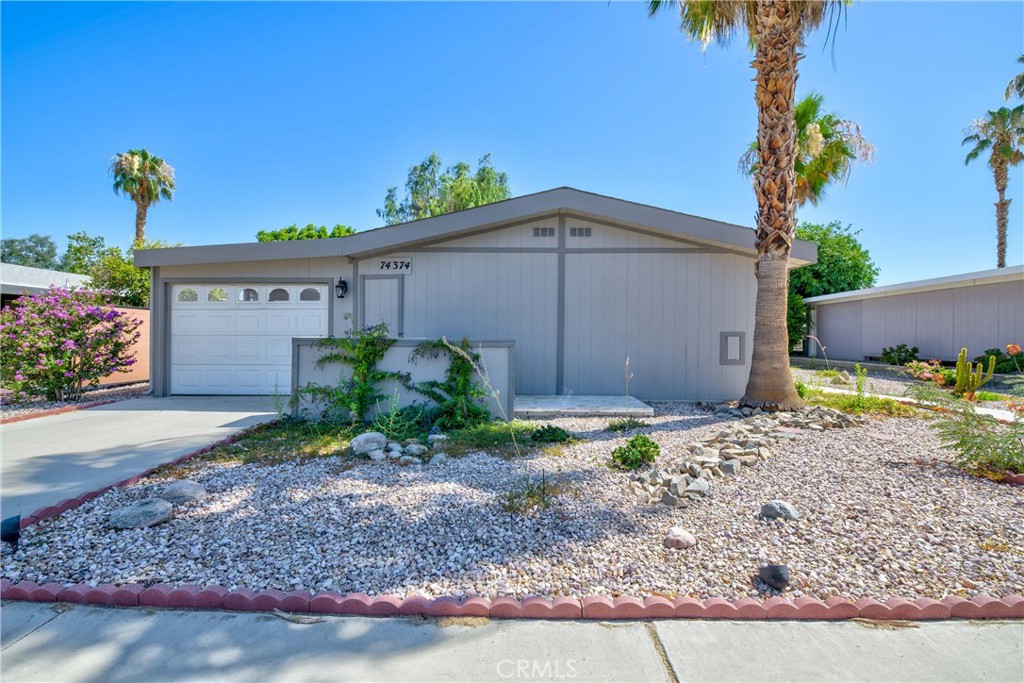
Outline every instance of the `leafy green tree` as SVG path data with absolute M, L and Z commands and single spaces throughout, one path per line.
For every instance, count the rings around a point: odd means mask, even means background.
M 874 286 L 880 271 L 857 238 L 861 231 L 834 221 L 828 224 L 800 223 L 796 230 L 796 238 L 818 243 L 818 257 L 816 263 L 794 269 L 790 273 L 787 322 L 790 340 L 803 339 L 807 333 L 807 310 L 802 298 L 855 290 Z
M 823 112 L 824 100 L 822 95 L 813 92 L 796 103 L 795 118 L 797 126 L 796 152 L 794 160 L 794 167 L 796 186 L 796 202 L 798 207 L 808 202 L 815 206 L 825 195 L 828 187 L 837 182 L 847 183 L 854 161 L 869 162 L 874 158 L 874 146 L 864 138 L 855 122 L 841 118 L 836 112 Z M 740 161 L 740 171 L 749 176 L 753 176 L 757 168 L 758 143 L 754 140 Z
M 294 224 L 277 230 L 260 230 L 256 235 L 258 242 L 288 241 L 318 239 L 344 237 L 355 233 L 355 229 L 349 226 L 337 224 L 329 232 L 326 226 L 317 226 L 310 224 L 300 229 Z
M 1014 96 L 1018 98 L 1024 98 L 1024 71 L 1014 76 L 1009 83 L 1004 94 L 1005 100 L 1010 101 Z M 1018 64 L 1024 65 L 1024 55 L 1020 55 L 1016 60 Z
M 405 187 L 405 198 L 399 199 L 397 187 L 388 188 L 383 209 L 377 209 L 377 215 L 389 225 L 411 221 L 470 208 L 508 199 L 510 195 L 507 174 L 496 170 L 491 161 L 490 154 L 484 155 L 479 161 L 475 173 L 469 163 L 459 162 L 445 170 L 437 153 L 433 152 L 421 163 L 410 168 Z
M 735 32 L 746 32 L 754 51 L 755 88 L 754 97 L 758 112 L 756 169 L 754 173 L 754 191 L 757 203 L 757 290 L 751 366 L 746 390 L 739 402 L 744 406 L 778 409 L 796 408 L 803 404 L 795 389 L 790 370 L 787 331 L 788 263 L 795 231 L 796 189 L 794 166 L 798 128 L 795 116 L 795 90 L 801 49 L 808 33 L 828 20 L 830 30 L 847 2 L 840 0 L 826 0 L 819 2 L 799 2 L 792 0 L 772 0 L 724 2 L 705 0 L 647 0 L 648 11 L 651 16 L 671 7 L 679 12 L 682 33 L 706 46 L 714 41 L 727 43 Z
M 68 236 L 68 244 L 67 249 L 61 260 L 61 269 L 67 272 L 88 275 L 106 250 L 105 239 L 101 236 L 93 237 L 81 231 Z
M 988 164 L 993 173 L 998 199 L 996 203 L 997 243 L 997 267 L 1001 268 L 1006 266 L 1006 243 L 1010 201 L 1005 195 L 1008 182 L 1008 167 L 1019 165 L 1024 158 L 1024 104 L 1011 109 L 1006 107 L 987 112 L 986 116 L 975 120 L 967 129 L 968 135 L 963 139 L 962 144 L 972 146 L 965 159 L 965 166 L 988 152 Z
M 148 307 L 150 302 L 150 269 L 134 265 L 133 257 L 135 249 L 150 249 L 180 246 L 180 244 L 171 244 L 161 241 L 139 242 L 124 252 L 120 247 L 110 247 L 103 251 L 89 274 L 91 287 L 112 292 L 113 299 L 117 304 L 127 306 Z
M 149 207 L 163 199 L 171 201 L 176 185 L 174 177 L 174 169 L 161 158 L 151 154 L 145 149 L 134 149 L 114 156 L 109 172 L 114 176 L 113 190 L 117 193 L 123 193 L 136 203 L 135 243 L 145 242 L 145 226 Z
M 59 268 L 59 262 L 57 256 L 57 246 L 51 237 L 39 234 L 33 234 L 23 238 L 9 238 L 0 240 L 0 262 L 16 265 L 55 270 Z

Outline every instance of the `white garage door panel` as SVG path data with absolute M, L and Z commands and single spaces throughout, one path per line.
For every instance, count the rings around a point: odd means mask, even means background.
M 325 337 L 328 331 L 329 289 L 325 285 L 271 284 L 206 285 L 198 284 L 174 285 L 171 295 L 170 380 L 172 394 L 244 394 L 263 395 L 289 392 L 291 379 L 291 341 L 293 337 Z M 274 301 L 269 300 L 273 291 Z

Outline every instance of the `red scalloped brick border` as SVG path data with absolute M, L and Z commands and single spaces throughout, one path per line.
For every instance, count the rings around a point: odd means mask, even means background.
M 844 620 L 858 617 L 879 620 L 1024 619 L 1024 596 L 1014 595 L 998 598 L 982 594 L 973 598 L 947 597 L 940 601 L 922 597 L 912 601 L 896 597 L 883 603 L 866 597 L 856 601 L 835 596 L 822 601 L 805 595 L 791 600 L 775 596 L 766 600 L 710 598 L 702 601 L 687 597 L 676 598 L 619 596 L 613 599 L 601 596 L 546 598 L 534 595 L 521 600 L 509 597 L 487 598 L 481 597 L 369 596 L 363 593 L 320 592 L 314 595 L 304 591 L 285 592 L 273 589 L 257 592 L 243 586 L 233 590 L 217 585 L 210 586 L 157 584 L 148 587 L 138 583 L 65 586 L 57 583 L 13 582 L 0 578 L 0 599 L 35 602 L 68 602 L 101 606 L 182 608 L 264 612 L 276 609 L 288 612 L 370 616 L 485 617 L 496 618 L 626 620 L 675 618 L 749 620 Z M 40 509 L 21 520 L 21 529 L 72 509 L 114 488 L 135 484 L 163 467 L 182 464 L 192 458 L 237 441 L 259 425 L 255 425 L 207 446 L 114 484 Z M 1003 480 L 1011 484 L 1024 485 L 1024 473 Z
M 894 598 L 883 603 L 866 597 L 857 601 L 836 597 L 824 601 L 804 596 L 791 600 L 773 596 L 763 602 L 748 597 L 735 600 L 651 597 L 644 599 L 622 596 L 612 599 L 602 596 L 550 599 L 534 596 L 520 600 L 508 597 L 459 599 L 452 597 L 428 598 L 419 594 L 408 597 L 322 592 L 314 595 L 304 591 L 285 592 L 272 589 L 258 592 L 245 588 L 229 589 L 219 586 L 184 586 L 127 584 L 119 586 L 109 584 L 64 586 L 53 582 L 41 586 L 28 580 L 16 584 L 6 579 L 0 580 L 0 599 L 36 602 L 67 602 L 105 606 L 178 608 L 268 612 L 276 609 L 288 612 L 385 617 L 421 615 L 431 617 L 473 616 L 506 619 L 640 620 L 674 618 L 748 620 L 841 620 L 860 618 L 877 620 L 1024 619 L 1024 597 L 1017 594 L 1000 598 L 984 595 L 971 598 L 947 597 L 940 601 L 928 598 L 913 600 Z
M 0 418 L 0 425 L 4 425 L 60 414 L 93 408 L 111 404 L 119 402 L 122 399 L 112 399 L 83 404 L 70 405 L 23 415 L 6 418 Z

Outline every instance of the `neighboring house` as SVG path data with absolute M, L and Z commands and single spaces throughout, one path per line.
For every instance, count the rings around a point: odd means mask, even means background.
M 45 292 L 54 286 L 70 289 L 87 288 L 90 276 L 4 263 L 0 263 L 0 296 L 2 296 L 2 307 L 6 307 L 14 300 L 22 296 Z M 111 374 L 99 381 L 101 385 L 121 384 L 146 381 L 149 377 L 149 310 L 117 306 L 118 310 L 128 312 L 143 322 L 139 327 L 140 339 L 133 349 L 136 361 L 130 368 L 128 372 Z
M 1009 267 L 808 298 L 804 300 L 812 312 L 812 334 L 819 339 L 829 359 L 857 361 L 878 358 L 883 348 L 903 344 L 919 347 L 919 358 L 954 361 L 964 346 L 972 358 L 991 348 L 1004 349 L 1008 343 L 1024 344 L 1024 264 Z M 820 355 L 822 349 L 811 340 L 809 355 Z
M 453 213 L 333 239 L 173 248 L 135 252 L 136 265 L 152 267 L 152 381 L 154 394 L 266 394 L 290 390 L 292 337 L 342 336 L 349 328 L 348 314 L 360 327 L 386 321 L 393 337 L 514 341 L 514 380 L 516 395 L 625 394 L 624 363 L 630 358 L 630 394 L 643 399 L 723 399 L 740 397 L 748 377 L 756 291 L 753 229 L 567 188 L 560 188 Z M 816 245 L 797 240 L 792 255 L 793 267 L 815 262 Z M 339 279 L 348 287 L 343 299 L 335 295 Z
M 25 294 L 34 294 L 46 291 L 53 285 L 70 289 L 85 287 L 89 280 L 88 276 L 58 271 L 4 263 L 0 263 L 0 299 L 4 308 L 13 300 Z

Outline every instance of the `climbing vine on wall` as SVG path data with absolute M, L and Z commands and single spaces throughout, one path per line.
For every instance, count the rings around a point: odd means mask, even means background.
M 458 429 L 475 425 L 488 421 L 491 417 L 486 405 L 486 392 L 473 376 L 479 366 L 480 356 L 473 352 L 468 340 L 464 338 L 458 346 L 454 346 L 446 339 L 425 342 L 416 347 L 409 358 L 413 363 L 419 358 L 436 358 L 444 354 L 451 359 L 443 381 L 433 380 L 406 385 L 411 389 L 435 402 L 437 406 L 434 410 L 434 424 L 443 430 Z

